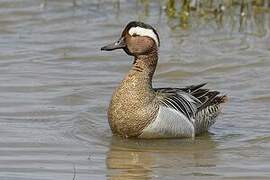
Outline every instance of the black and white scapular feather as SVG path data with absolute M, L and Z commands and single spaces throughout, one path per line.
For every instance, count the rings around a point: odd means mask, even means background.
M 218 96 L 220 92 L 216 91 L 211 91 L 208 89 L 201 88 L 207 84 L 205 82 L 204 84 L 194 85 L 183 88 L 158 88 L 154 89 L 157 94 L 159 101 L 160 105 L 165 107 L 170 108 L 180 113 L 193 125 L 194 129 L 194 135 L 200 134 L 208 130 L 210 126 L 215 123 L 215 119 L 220 112 L 221 108 L 220 104 L 226 101 L 226 96 Z

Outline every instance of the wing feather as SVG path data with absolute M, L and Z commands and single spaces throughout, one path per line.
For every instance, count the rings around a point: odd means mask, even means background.
M 220 104 L 226 102 L 227 98 L 226 96 L 217 96 L 221 93 L 217 91 L 211 91 L 208 89 L 202 89 L 202 87 L 207 84 L 205 83 L 202 84 L 189 86 L 182 88 L 162 88 L 154 89 L 157 94 L 160 103 L 166 107 L 171 108 L 183 114 L 195 127 L 197 134 L 206 131 L 211 125 L 215 123 L 215 117 L 219 114 L 220 110 Z
M 196 99 L 187 93 L 178 89 L 173 90 L 172 88 L 168 89 L 162 89 L 160 88 L 156 90 L 160 103 L 167 107 L 173 108 L 174 109 L 182 113 L 187 117 L 189 121 L 193 122 L 192 118 L 193 119 L 194 118 L 197 111 L 197 106 L 198 108 L 200 104 L 199 103 L 200 101 Z

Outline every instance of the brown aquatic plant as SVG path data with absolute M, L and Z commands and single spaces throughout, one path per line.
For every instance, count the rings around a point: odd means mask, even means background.
M 174 17 L 176 12 L 175 5 L 175 0 L 167 0 L 166 3 L 166 13 L 168 17 Z
M 190 0 L 183 0 L 181 5 L 181 9 L 179 13 L 180 19 L 180 26 L 183 28 L 187 28 L 188 26 L 188 22 L 190 14 Z

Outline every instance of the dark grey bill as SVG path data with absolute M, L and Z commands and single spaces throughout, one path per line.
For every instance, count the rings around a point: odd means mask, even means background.
M 126 45 L 124 41 L 124 38 L 120 38 L 118 41 L 107 45 L 101 48 L 101 50 L 110 51 L 117 49 L 120 49 L 126 47 Z

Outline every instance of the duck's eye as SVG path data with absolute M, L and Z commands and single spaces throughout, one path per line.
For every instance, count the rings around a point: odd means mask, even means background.
M 135 33 L 131 35 L 133 36 L 132 37 L 140 36 L 139 35 Z

